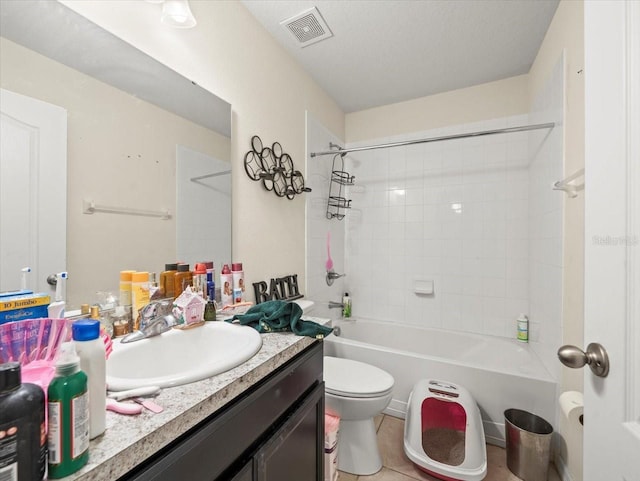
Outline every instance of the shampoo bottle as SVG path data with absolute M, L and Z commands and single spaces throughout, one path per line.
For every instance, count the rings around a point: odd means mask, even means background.
M 100 322 L 91 318 L 87 320 L 78 320 L 72 324 L 72 334 L 75 345 L 76 351 L 80 359 L 80 368 L 87 376 L 89 398 L 90 426 L 90 439 L 94 439 L 105 431 L 106 423 L 106 357 L 104 341 L 100 337 Z
M 521 312 L 517 320 L 517 341 L 528 343 L 529 339 L 529 324 L 527 316 Z
M 44 391 L 38 385 L 27 383 L 21 384 L 21 367 L 18 362 L 0 364 L 0 433 L 4 433 L 0 439 L 0 479 L 7 479 L 13 481 L 39 481 L 43 479 L 46 465 L 45 402 Z
M 229 268 L 228 264 L 224 264 L 222 268 L 220 277 L 221 279 L 221 295 L 222 307 L 229 305 L 233 305 L 233 277 L 230 269 Z
M 351 316 L 352 305 L 351 300 L 348 293 L 345 293 L 343 297 L 342 304 L 343 302 L 343 311 L 342 313 L 344 318 L 350 318 Z
M 88 462 L 88 454 L 90 429 L 89 420 L 89 405 L 86 374 L 80 370 L 78 357 L 73 342 L 66 342 L 61 344 L 58 357 L 55 366 L 55 375 L 48 388 L 48 447 L 49 451 L 48 466 L 48 478 L 55 479 L 67 476 L 77 471 Z

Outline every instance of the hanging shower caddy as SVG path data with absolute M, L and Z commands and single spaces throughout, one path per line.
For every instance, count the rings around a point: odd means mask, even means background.
M 346 172 L 344 168 L 344 153 L 337 152 L 333 158 L 332 167 L 327 208 L 326 217 L 329 219 L 335 218 L 341 220 L 344 218 L 346 210 L 351 208 L 351 200 L 346 198 L 346 186 L 354 185 L 355 177 Z

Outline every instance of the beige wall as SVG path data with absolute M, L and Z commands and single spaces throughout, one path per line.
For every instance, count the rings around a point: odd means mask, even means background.
M 304 197 L 300 196 L 291 201 L 264 190 L 260 184 L 252 181 L 245 175 L 242 163 L 244 153 L 249 149 L 252 135 L 260 135 L 265 145 L 278 141 L 293 158 L 296 168 L 304 172 L 305 160 L 305 111 L 309 110 L 325 125 L 340 137 L 344 136 L 344 114 L 335 103 L 294 61 L 257 22 L 240 2 L 191 0 L 190 5 L 198 23 L 197 28 L 188 30 L 170 29 L 160 24 L 160 6 L 134 0 L 114 2 L 66 0 L 62 2 L 143 51 L 231 103 L 232 111 L 233 226 L 232 239 L 234 261 L 242 262 L 248 284 L 286 274 L 299 274 L 299 285 L 304 285 L 305 247 Z
M 529 108 L 527 92 L 528 76 L 523 75 L 398 103 L 347 114 L 345 121 L 346 142 L 354 142 L 370 139 L 377 139 L 407 133 L 418 132 L 441 127 L 528 113 Z
M 584 64 L 584 6 L 582 1 L 574 0 L 561 1 L 529 74 L 529 99 L 535 97 L 556 62 L 564 51 L 565 56 L 564 163 L 564 171 L 567 176 L 584 167 L 584 75 L 582 71 Z M 565 197 L 564 212 L 564 232 L 563 259 L 564 263 L 563 296 L 563 343 L 583 346 L 584 287 L 584 190 L 575 199 Z M 559 457 L 556 463 L 561 470 L 565 469 L 574 481 L 579 481 L 583 478 L 582 426 L 572 426 L 561 416 L 556 430 L 559 435 Z M 582 392 L 584 370 L 563 368 L 560 391 L 576 390 Z

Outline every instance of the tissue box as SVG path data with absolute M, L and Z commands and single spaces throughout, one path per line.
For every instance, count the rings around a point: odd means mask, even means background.
M 50 302 L 50 295 L 43 293 L 35 293 L 28 291 L 15 291 L 13 292 L 0 293 L 0 324 L 27 319 L 48 317 L 47 309 Z
M 338 481 L 337 456 L 337 448 L 340 417 L 332 413 L 325 412 L 325 424 L 324 453 L 325 474 L 324 481 Z

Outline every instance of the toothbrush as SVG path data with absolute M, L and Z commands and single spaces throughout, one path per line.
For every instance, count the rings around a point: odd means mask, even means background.
M 56 275 L 56 287 L 55 302 L 51 303 L 48 307 L 48 317 L 54 319 L 64 318 L 65 308 L 65 302 L 63 299 L 63 281 L 67 281 L 66 280 L 68 276 L 67 272 L 61 272 Z
M 22 276 L 21 277 L 21 290 L 23 291 L 27 290 L 27 274 L 31 272 L 31 268 L 29 267 L 25 267 L 21 269 Z
M 330 231 L 328 231 L 327 236 L 327 259 L 325 267 L 326 267 L 326 271 L 331 271 L 333 268 L 333 261 L 331 257 L 330 250 L 330 240 L 331 238 Z

